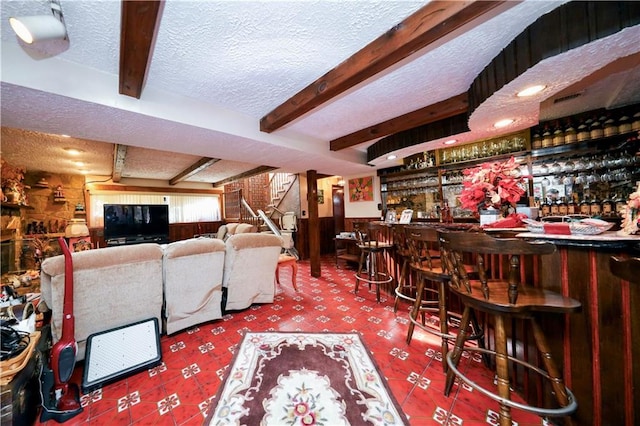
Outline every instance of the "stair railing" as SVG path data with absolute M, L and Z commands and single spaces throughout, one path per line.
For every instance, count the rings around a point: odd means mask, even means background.
M 272 173 L 269 183 L 270 205 L 271 210 L 268 215 L 270 218 L 283 201 L 284 198 L 292 186 L 298 176 L 287 173 Z

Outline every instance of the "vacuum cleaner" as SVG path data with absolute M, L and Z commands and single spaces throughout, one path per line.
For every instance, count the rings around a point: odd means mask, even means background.
M 42 410 L 40 421 L 44 422 L 52 419 L 60 423 L 67 421 L 83 411 L 80 401 L 79 389 L 77 385 L 69 382 L 75 367 L 77 356 L 77 343 L 74 337 L 75 322 L 73 312 L 73 266 L 71 253 L 63 237 L 59 237 L 58 241 L 65 258 L 65 276 L 62 331 L 61 339 L 54 344 L 50 351 L 49 366 L 44 366 L 41 376 L 42 394 Z

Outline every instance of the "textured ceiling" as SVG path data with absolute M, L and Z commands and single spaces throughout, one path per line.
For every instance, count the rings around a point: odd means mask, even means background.
M 161 10 L 161 18 L 141 99 L 119 95 L 120 1 L 61 1 L 69 36 L 68 42 L 54 42 L 33 48 L 20 43 L 7 25 L 2 25 L 2 143 L 2 157 L 31 169 L 51 172 L 70 171 L 54 149 L 71 143 L 85 146 L 87 167 L 92 175 L 111 175 L 113 163 L 113 142 L 129 146 L 122 177 L 169 180 L 203 157 L 224 159 L 188 179 L 192 182 L 216 182 L 264 164 L 294 173 L 315 170 L 322 174 L 355 175 L 396 164 L 382 158 L 367 164 L 365 150 L 375 140 L 338 152 L 329 151 L 330 140 L 465 92 L 475 77 L 515 36 L 542 15 L 565 3 L 533 0 L 506 3 L 489 15 L 463 28 L 271 134 L 259 132 L 259 119 L 424 5 L 415 1 L 165 1 Z M 565 104 L 563 110 L 541 111 L 539 105 L 562 91 L 572 89 L 593 72 L 620 57 L 638 53 L 640 49 L 638 26 L 600 42 L 606 47 L 594 45 L 542 62 L 492 97 L 471 116 L 470 131 L 457 137 L 464 142 L 497 135 L 491 124 L 504 114 L 519 115 L 513 127 L 501 131 L 507 134 L 555 114 L 569 115 L 589 102 Z M 593 101 L 597 108 L 623 102 L 637 102 L 640 94 L 637 61 L 607 82 L 596 82 L 602 95 Z M 1 1 L 1 22 L 6 23 L 9 16 L 48 13 L 48 1 Z M 514 104 L 512 93 L 522 85 L 543 77 L 554 84 L 542 97 Z M 441 141 L 426 142 L 398 152 L 399 157 L 440 146 Z M 613 84 L 626 87 L 604 100 L 602 93 Z M 72 135 L 67 140 L 35 132 Z M 16 129 L 27 130 L 21 137 Z

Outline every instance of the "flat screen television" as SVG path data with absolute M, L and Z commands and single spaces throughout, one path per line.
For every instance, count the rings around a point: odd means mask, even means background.
M 168 206 L 163 204 L 158 205 L 148 204 L 104 204 L 104 237 L 108 245 L 119 244 L 127 244 L 145 242 L 155 242 L 164 243 L 168 242 L 169 230 L 169 217 Z

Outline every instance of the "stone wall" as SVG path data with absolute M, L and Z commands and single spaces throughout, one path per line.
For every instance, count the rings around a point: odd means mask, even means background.
M 24 211 L 24 218 L 22 222 L 24 235 L 28 233 L 34 222 L 38 225 L 42 224 L 47 233 L 63 233 L 69 219 L 73 219 L 77 203 L 85 207 L 84 190 L 85 179 L 83 175 L 58 175 L 30 173 L 27 171 L 25 178 L 25 184 L 31 187 L 27 191 L 28 203 L 31 208 Z M 56 198 L 56 189 L 60 186 L 64 200 Z M 44 179 L 48 182 L 46 187 L 42 187 L 37 183 Z

